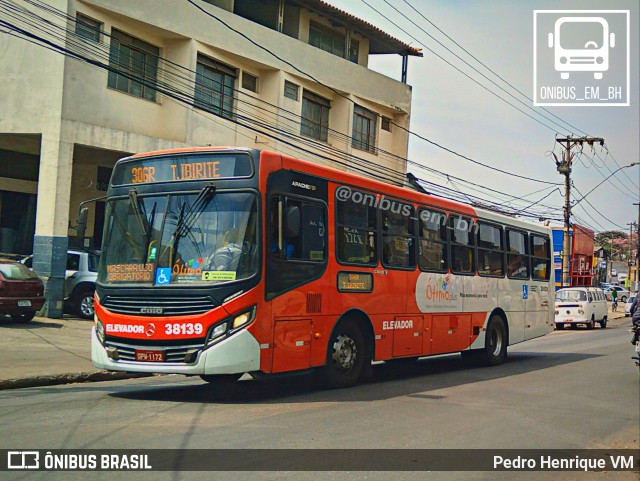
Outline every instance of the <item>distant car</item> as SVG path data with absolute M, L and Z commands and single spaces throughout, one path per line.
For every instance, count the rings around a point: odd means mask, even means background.
M 0 259 L 0 315 L 10 315 L 14 321 L 26 323 L 33 319 L 37 311 L 43 307 L 44 303 L 44 287 L 42 282 L 38 276 L 23 265 L 18 262 L 7 259 Z
M 620 302 L 625 303 L 629 297 L 630 294 L 629 291 L 619 286 L 610 286 L 609 288 L 605 289 L 605 293 L 607 297 L 607 300 L 612 300 L 611 293 L 611 291 L 615 289 L 618 293 L 617 296 L 618 302 Z
M 627 300 L 626 304 L 625 305 L 625 317 L 627 317 L 631 316 L 631 307 L 636 297 L 635 295 L 631 295 Z
M 99 259 L 99 252 L 88 250 L 68 250 L 64 289 L 65 303 L 69 305 L 80 316 L 86 319 L 91 319 L 94 315 L 94 299 L 95 285 L 97 278 L 97 271 Z M 21 262 L 28 267 L 32 268 L 33 256 L 29 256 Z
M 612 277 L 616 277 L 617 276 L 617 272 L 616 269 L 612 269 L 611 271 L 611 275 Z
M 606 289 L 613 285 L 614 284 L 602 282 L 598 284 L 601 289 Z

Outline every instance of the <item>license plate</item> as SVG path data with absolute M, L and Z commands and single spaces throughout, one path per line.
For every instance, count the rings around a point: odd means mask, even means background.
M 17 303 L 18 306 L 21 307 L 29 307 L 32 305 L 30 300 L 19 300 Z
M 136 349 L 135 354 L 136 361 L 147 362 L 164 362 L 164 351 L 160 350 L 150 350 Z

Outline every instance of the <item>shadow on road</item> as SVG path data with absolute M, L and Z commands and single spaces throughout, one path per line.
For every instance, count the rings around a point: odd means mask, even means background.
M 428 395 L 429 391 L 514 376 L 601 356 L 597 354 L 518 352 L 509 354 L 508 362 L 500 366 L 484 368 L 467 366 L 458 354 L 422 359 L 409 364 L 382 363 L 373 365 L 373 375 L 371 381 L 350 388 L 337 390 L 323 390 L 313 374 L 254 380 L 242 380 L 233 384 L 217 385 L 204 383 L 196 384 L 163 386 L 156 383 L 152 386 L 137 386 L 110 393 L 112 397 L 135 400 L 178 402 L 237 404 L 252 404 L 328 402 L 368 402 L 403 396 L 433 399 L 442 399 L 440 395 Z
M 0 328 L 25 329 L 33 329 L 50 328 L 59 329 L 63 327 L 63 324 L 52 322 L 40 322 L 37 318 L 29 322 L 25 323 L 17 322 L 13 321 L 10 317 L 4 317 L 0 316 Z

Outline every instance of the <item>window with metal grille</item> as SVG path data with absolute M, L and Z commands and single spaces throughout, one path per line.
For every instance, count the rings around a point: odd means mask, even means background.
M 109 71 L 108 78 L 108 87 L 123 92 L 152 101 L 156 101 L 156 91 L 158 67 L 159 48 L 114 29 L 111 34 L 111 40 L 109 62 L 110 66 L 113 70 Z
M 324 141 L 328 141 L 328 123 L 329 117 L 330 101 L 306 90 L 303 90 L 302 109 L 301 134 L 310 137 Z
M 369 110 L 355 104 L 354 109 L 353 125 L 352 138 L 352 147 L 370 152 L 375 153 L 376 129 L 376 124 L 377 114 Z
M 298 101 L 299 97 L 299 86 L 287 80 L 285 80 L 284 85 L 284 96 L 293 100 Z
M 257 93 L 258 87 L 258 78 L 255 76 L 243 70 L 242 75 L 242 88 Z
M 381 129 L 387 131 L 391 132 L 391 119 L 383 116 L 382 118 L 381 116 Z
M 196 70 L 196 81 L 194 98 L 196 107 L 219 116 L 229 118 L 233 117 L 234 90 L 235 81 L 237 76 L 236 70 L 207 57 L 198 54 Z
M 100 36 L 102 23 L 92 19 L 80 13 L 77 13 L 76 18 L 76 22 L 75 33 L 79 36 L 92 41 L 96 42 L 100 42 Z

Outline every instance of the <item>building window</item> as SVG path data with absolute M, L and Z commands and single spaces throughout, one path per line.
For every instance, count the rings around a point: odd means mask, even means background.
M 100 42 L 101 25 L 103 24 L 77 12 L 76 20 L 76 24 L 75 33 L 79 36 L 94 42 Z
M 257 93 L 258 85 L 258 78 L 255 76 L 243 70 L 242 75 L 242 88 Z
M 350 43 L 348 60 L 352 62 L 357 64 L 358 63 L 359 55 L 359 42 L 351 37 Z
M 343 58 L 345 57 L 345 36 L 337 32 L 331 30 L 313 22 L 311 22 L 309 32 L 309 44 L 325 51 Z
M 330 101 L 306 90 L 303 90 L 302 111 L 301 134 L 310 137 L 326 142 L 328 139 L 328 126 Z
M 235 80 L 237 76 L 235 69 L 203 56 L 199 55 L 197 60 L 195 94 L 195 103 L 196 107 L 217 115 L 228 118 L 232 118 L 233 112 L 234 90 Z
M 390 132 L 391 130 L 391 119 L 383 116 L 382 118 L 381 116 L 381 128 L 382 130 Z
M 285 80 L 284 85 L 284 96 L 293 100 L 298 101 L 299 95 L 299 86 L 287 80 Z
M 156 91 L 159 49 L 156 47 L 116 30 L 112 30 L 109 62 L 111 68 L 117 71 L 110 71 L 108 77 L 108 87 L 142 98 L 152 101 L 156 101 Z
M 354 112 L 352 138 L 352 147 L 370 152 L 375 153 L 376 127 L 376 122 L 377 116 L 375 113 L 357 105 L 354 105 Z

